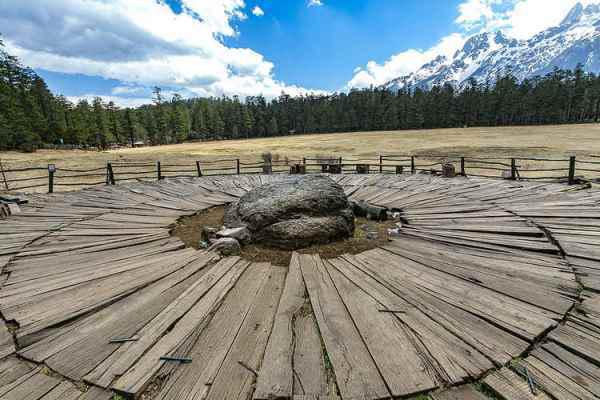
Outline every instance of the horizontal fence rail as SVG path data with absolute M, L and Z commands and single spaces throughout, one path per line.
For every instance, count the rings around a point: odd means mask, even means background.
M 54 192 L 55 188 L 73 189 L 103 185 L 114 185 L 120 182 L 157 181 L 168 178 L 253 174 L 307 174 L 311 173 L 352 174 L 406 174 L 427 173 L 449 177 L 453 176 L 478 177 L 515 180 L 536 180 L 565 183 L 569 185 L 587 182 L 600 182 L 600 156 L 587 156 L 579 159 L 574 156 L 561 158 L 523 157 L 459 157 L 455 156 L 395 154 L 375 157 L 305 157 L 294 159 L 269 159 L 253 160 L 230 158 L 204 160 L 152 161 L 113 161 L 91 168 L 63 168 L 53 164 L 31 167 L 10 167 L 0 161 L 0 192 L 39 191 Z

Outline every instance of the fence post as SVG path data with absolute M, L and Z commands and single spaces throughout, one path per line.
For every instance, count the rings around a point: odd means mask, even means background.
M 569 169 L 568 184 L 572 186 L 575 182 L 575 176 L 576 162 L 576 158 L 575 156 L 571 156 L 569 160 Z
M 379 157 L 379 172 L 380 174 L 383 173 L 383 157 L 381 154 Z
M 54 164 L 48 164 L 48 193 L 53 193 L 54 181 L 54 174 L 56 169 Z
M 240 175 L 240 159 L 238 159 L 240 158 L 236 159 L 236 169 L 237 175 Z
M 461 176 L 465 177 L 466 176 L 465 165 L 465 157 L 461 157 L 460 162 L 460 167 L 461 173 L 460 171 Z
M 515 158 L 511 158 L 511 180 L 516 180 L 517 178 L 517 171 L 516 160 Z
M 2 175 L 5 187 L 5 188 L 8 192 L 9 188 L 7 180 L 3 166 L 1 159 L 0 162 L 0 171 Z
M 163 179 L 161 171 L 161 162 L 159 161 L 158 160 L 156 164 L 157 170 L 157 180 L 159 180 L 159 181 Z
M 411 174 L 414 174 L 416 172 L 415 163 L 415 157 L 413 156 L 411 156 Z
M 200 161 L 196 161 L 196 164 L 198 177 L 202 177 L 202 173 L 200 163 Z
M 305 166 L 306 164 L 306 157 L 303 157 L 302 162 Z
M 115 185 L 115 179 L 112 164 L 109 162 L 107 162 L 107 180 L 106 184 L 109 185 Z

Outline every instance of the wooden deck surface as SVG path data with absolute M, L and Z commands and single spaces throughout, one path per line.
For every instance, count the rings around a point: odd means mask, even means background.
M 281 175 L 187 178 L 97 188 L 39 197 L 0 222 L 0 400 L 111 399 L 114 393 L 127 397 L 150 399 L 374 399 L 407 398 L 425 393 L 435 400 L 484 399 L 493 392 L 505 399 L 600 399 L 600 192 L 567 185 L 465 178 L 446 179 L 422 174 L 416 175 L 333 175 L 350 197 L 399 211 L 402 219 L 402 231 L 385 246 L 358 254 L 322 260 L 317 254 L 294 254 L 289 266 L 277 266 L 185 248 L 181 241 L 170 236 L 170 227 L 180 217 L 232 201 L 258 185 L 285 178 Z

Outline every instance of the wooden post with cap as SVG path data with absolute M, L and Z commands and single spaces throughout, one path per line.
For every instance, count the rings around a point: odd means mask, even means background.
M 56 166 L 53 164 L 48 164 L 48 192 L 49 194 L 53 193 L 54 183 L 54 174 L 56 170 Z

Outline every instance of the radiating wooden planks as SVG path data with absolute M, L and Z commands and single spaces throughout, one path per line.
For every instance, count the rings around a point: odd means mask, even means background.
M 508 368 L 505 367 L 492 373 L 484 379 L 484 383 L 507 400 L 550 400 L 550 398 L 544 393 L 537 389 L 535 395 L 531 390 L 528 384 L 524 379 Z
M 166 379 L 157 398 L 161 400 L 172 399 L 190 399 L 206 398 L 231 348 L 240 335 L 242 327 L 249 317 L 252 310 L 268 282 L 276 283 L 276 279 L 270 279 L 271 268 L 268 264 L 260 263 L 250 265 L 238 282 L 227 296 L 210 321 L 201 330 L 196 341 L 188 352 L 188 356 L 192 359 L 191 365 L 181 365 L 162 372 Z M 259 335 L 265 326 L 256 331 Z M 241 361 L 247 366 L 246 360 L 234 360 Z M 238 368 L 244 368 L 239 363 Z
M 112 388 L 120 392 L 134 395 L 142 391 L 165 362 L 159 361 L 160 357 L 172 355 L 204 323 L 210 319 L 212 313 L 216 309 L 247 267 L 248 263 L 234 257 L 223 261 L 223 265 L 216 266 L 214 276 L 205 275 L 158 315 L 138 333 L 140 340 L 123 344 L 111 359 L 105 360 L 100 368 L 107 367 L 100 378 L 93 382 L 102 384 L 109 383 L 117 376 L 121 376 Z M 176 322 L 172 329 L 168 329 Z
M 574 270 L 588 288 L 596 288 L 600 221 L 597 206 L 600 197 L 590 192 L 566 191 L 563 185 L 466 179 L 449 180 L 425 175 L 401 175 L 343 176 L 334 176 L 354 198 L 401 210 L 404 234 L 384 249 L 327 261 L 305 255 L 295 257 L 279 307 L 276 301 L 281 285 L 267 292 L 269 267 L 251 266 L 259 281 L 251 283 L 245 271 L 223 295 L 188 291 L 205 272 L 191 272 L 196 259 L 167 234 L 168 225 L 180 216 L 234 199 L 255 186 L 283 178 L 279 176 L 246 176 L 179 179 L 105 187 L 57 196 L 0 223 L 0 264 L 4 266 L 4 288 L 0 290 L 0 310 L 21 325 L 17 337 L 23 346 L 22 355 L 48 364 L 67 375 L 107 386 L 139 377 L 130 393 L 138 395 L 157 377 L 164 379 L 162 399 L 253 396 L 258 399 L 279 396 L 290 398 L 334 398 L 337 389 L 343 398 L 374 398 L 409 395 L 430 388 L 476 378 L 494 366 L 505 364 L 560 321 L 578 294 Z M 599 325 L 594 301 L 590 301 L 585 314 L 573 312 L 566 322 L 550 334 L 551 341 L 522 361 L 560 397 L 594 392 L 595 372 L 586 362 L 598 360 L 597 341 Z M 148 356 L 168 347 L 173 355 L 193 355 L 195 368 L 155 362 Z M 132 343 L 112 345 L 105 342 L 111 331 L 126 335 L 143 332 L 143 344 L 128 358 L 126 349 L 135 349 Z M 273 329 L 251 330 L 250 320 L 267 325 L 274 318 Z M 173 311 L 170 326 L 150 322 Z M 73 395 L 61 381 L 49 393 Z M 189 304 L 168 308 L 184 292 Z M 244 303 L 240 299 L 243 289 L 254 300 Z M 371 311 L 403 307 L 400 313 Z M 570 265 L 560 259 L 559 248 L 569 257 Z M 578 393 L 579 378 L 589 386 Z M 338 387 L 328 380 L 334 371 Z M 119 305 L 128 309 L 119 316 Z M 324 368 L 328 358 L 333 368 Z
M 522 367 L 527 368 L 536 385 L 555 398 L 588 400 L 600 398 L 600 367 L 554 343 L 550 342 L 535 350 L 529 356 L 518 364 Z
M 390 394 L 371 356 L 341 299 L 321 259 L 315 255 L 298 255 L 299 262 L 322 338 L 329 358 L 332 364 L 339 390 L 343 399 L 359 398 L 370 399 L 388 398 Z
M 9 331 L 6 324 L 3 320 L 0 320 L 0 359 L 5 357 L 14 353 L 16 349 L 12 334 Z
M 254 399 L 290 398 L 294 395 L 317 396 L 327 396 L 329 389 L 328 378 L 324 363 L 325 358 L 322 351 L 320 337 L 311 310 L 305 287 L 300 270 L 298 253 L 293 253 L 284 288 L 272 331 L 260 369 L 254 394 Z
M 286 271 L 279 267 L 272 267 L 267 281 L 258 295 L 246 319 L 241 327 L 238 335 L 210 386 L 210 390 L 205 398 L 209 400 L 232 399 L 242 400 L 250 397 L 254 388 L 257 374 L 272 327 L 274 317 L 283 288 Z

